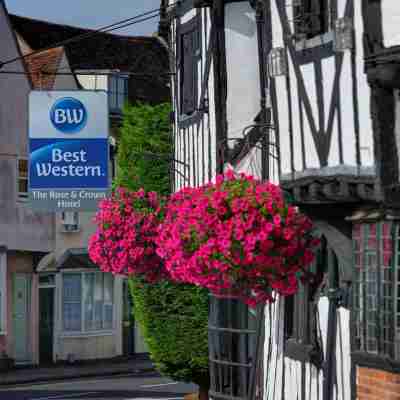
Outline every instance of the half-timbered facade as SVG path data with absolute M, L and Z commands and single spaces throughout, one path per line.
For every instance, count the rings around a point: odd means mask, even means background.
M 175 191 L 184 186 L 200 185 L 228 167 L 279 183 L 298 207 L 313 219 L 321 242 L 312 268 L 316 278 L 313 283 L 305 284 L 295 296 L 277 300 L 264 309 L 265 327 L 261 334 L 263 367 L 257 373 L 263 373 L 262 386 L 250 383 L 248 395 L 263 395 L 265 399 L 320 399 L 324 400 L 362 398 L 375 389 L 374 396 L 384 398 L 387 390 L 396 392 L 394 375 L 378 375 L 384 370 L 394 373 L 400 370 L 400 304 L 398 247 L 399 235 L 396 206 L 399 202 L 398 102 L 400 85 L 398 62 L 400 30 L 398 24 L 400 5 L 390 0 L 183 0 L 177 3 L 162 1 L 170 21 L 171 67 L 174 73 L 173 83 L 175 159 L 174 172 Z M 380 376 L 394 384 L 388 387 L 379 383 Z

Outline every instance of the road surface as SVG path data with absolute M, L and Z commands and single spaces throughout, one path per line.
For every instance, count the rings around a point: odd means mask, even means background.
M 123 376 L 119 377 L 93 379 L 72 380 L 56 383 L 50 383 L 31 386 L 17 386 L 10 388 L 4 388 L 0 389 L 0 400 L 111 400 L 182 400 L 185 394 L 192 393 L 197 391 L 197 387 L 193 385 L 174 382 L 168 379 L 159 377 L 154 374 L 146 377 Z

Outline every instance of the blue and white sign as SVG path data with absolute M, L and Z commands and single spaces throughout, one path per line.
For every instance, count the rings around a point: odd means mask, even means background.
M 46 211 L 79 210 L 91 211 L 97 209 L 98 201 L 107 196 L 110 186 L 108 167 L 109 163 L 109 122 L 107 93 L 99 91 L 31 91 L 29 101 L 29 133 L 30 151 L 29 174 L 29 194 L 31 202 L 33 208 Z

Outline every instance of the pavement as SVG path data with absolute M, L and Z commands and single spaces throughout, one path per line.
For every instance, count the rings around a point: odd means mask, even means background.
M 60 364 L 48 366 L 30 367 L 17 367 L 5 372 L 0 372 L 0 387 L 27 384 L 36 384 L 48 382 L 63 381 L 74 379 L 96 377 L 109 377 L 121 375 L 127 375 L 140 376 L 148 374 L 158 376 L 150 359 L 145 356 L 138 356 L 127 358 L 120 358 L 109 360 L 103 360 L 72 364 Z

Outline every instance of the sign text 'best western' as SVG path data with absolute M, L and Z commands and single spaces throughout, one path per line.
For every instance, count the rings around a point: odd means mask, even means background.
M 109 188 L 109 172 L 108 109 L 107 96 L 106 92 L 74 91 L 31 91 L 29 102 L 29 126 L 30 148 L 29 177 L 29 195 L 32 207 L 39 210 L 48 211 L 60 211 L 64 210 L 87 211 L 96 210 L 99 201 L 107 196 Z

